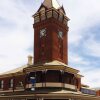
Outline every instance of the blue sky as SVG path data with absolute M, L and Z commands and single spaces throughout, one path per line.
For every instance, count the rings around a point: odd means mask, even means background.
M 80 73 L 86 77 L 82 78 L 82 83 L 90 85 L 92 87 L 100 87 L 100 37 L 100 0 L 58 0 L 61 5 L 63 4 L 64 8 L 65 8 L 66 14 L 70 19 L 69 24 L 69 66 L 80 70 Z M 32 15 L 35 13 L 43 1 L 44 0 L 0 0 L 0 73 L 19 67 L 23 65 L 27 64 L 27 56 L 29 55 L 33 55 L 33 39 L 34 31 L 32 27 L 33 21 Z

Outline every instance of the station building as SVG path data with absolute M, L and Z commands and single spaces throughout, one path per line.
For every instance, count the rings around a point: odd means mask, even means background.
M 81 79 L 82 75 L 79 74 L 79 70 L 73 68 L 68 65 L 68 29 L 69 31 L 68 23 L 69 19 L 65 11 L 63 6 L 60 6 L 58 2 L 55 0 L 44 0 L 40 7 L 37 11 L 33 16 L 34 20 L 33 29 L 34 27 L 34 62 L 32 56 L 28 56 L 28 63 L 25 65 L 14 70 L 4 73 L 0 75 L 0 100 L 100 100 L 99 96 L 97 96 L 95 90 L 93 93 L 95 94 L 84 93 L 83 90 L 85 91 L 82 87 L 81 83 Z

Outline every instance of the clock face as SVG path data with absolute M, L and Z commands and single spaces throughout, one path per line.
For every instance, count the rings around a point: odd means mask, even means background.
M 40 38 L 46 36 L 46 28 L 41 30 L 40 31 Z
M 63 32 L 61 31 L 58 32 L 58 37 L 62 39 L 63 37 Z

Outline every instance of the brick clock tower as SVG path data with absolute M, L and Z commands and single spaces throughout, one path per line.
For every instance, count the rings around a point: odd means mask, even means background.
M 56 60 L 62 62 L 66 64 L 68 64 L 68 28 L 67 24 L 69 20 L 69 19 L 66 15 L 63 7 L 60 6 L 56 0 L 44 0 L 44 1 L 36 13 L 33 15 L 34 19 L 34 26 L 33 24 L 34 30 L 34 64 L 42 64 L 47 62 L 51 62 Z

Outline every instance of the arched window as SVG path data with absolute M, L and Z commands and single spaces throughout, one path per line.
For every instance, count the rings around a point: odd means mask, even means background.
M 37 71 L 36 74 L 36 83 L 42 83 L 43 81 L 43 72 L 41 71 Z
M 63 60 L 63 32 L 59 30 L 58 31 L 58 37 L 59 49 L 59 55 L 62 60 Z
M 32 77 L 36 77 L 36 73 L 34 72 L 29 72 L 31 73 L 27 74 L 26 79 L 26 83 L 29 83 L 31 78 Z
M 55 70 L 48 70 L 46 74 L 46 82 L 61 82 L 62 81 L 61 76 L 61 71 Z
M 46 18 L 45 12 L 45 8 L 43 6 L 40 10 L 41 18 L 41 20 L 45 20 Z
M 9 88 L 13 88 L 14 82 L 14 80 L 12 79 L 10 79 L 9 84 Z
M 3 89 L 4 85 L 4 81 L 2 80 L 0 80 L 0 89 Z
M 70 73 L 66 72 L 64 74 L 64 82 L 68 84 L 72 84 L 73 85 L 74 84 L 74 80 L 73 79 L 74 75 Z

